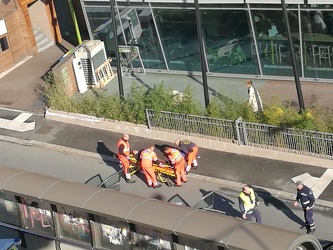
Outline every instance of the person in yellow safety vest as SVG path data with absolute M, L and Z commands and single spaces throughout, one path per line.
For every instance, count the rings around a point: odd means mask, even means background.
M 259 199 L 257 195 L 254 191 L 249 185 L 245 185 L 240 193 L 238 198 L 240 211 L 241 211 L 243 220 L 247 220 L 252 221 L 253 216 L 255 218 L 257 223 L 261 224 L 262 223 L 261 216 L 259 209 L 258 210 Z

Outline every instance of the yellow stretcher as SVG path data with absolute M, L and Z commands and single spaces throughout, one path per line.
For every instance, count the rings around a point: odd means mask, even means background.
M 160 166 L 154 163 L 153 162 L 154 172 L 155 170 L 157 180 L 162 183 L 166 183 L 168 187 L 169 186 L 174 186 L 174 183 L 172 179 L 176 178 L 175 177 L 175 175 L 174 168 L 173 168 L 169 165 L 164 164 L 163 166 Z M 134 156 L 136 155 L 131 154 L 130 157 L 129 162 L 130 160 L 130 170 L 129 170 L 131 175 L 135 174 L 137 171 L 141 169 L 141 167 L 140 163 L 136 157 Z

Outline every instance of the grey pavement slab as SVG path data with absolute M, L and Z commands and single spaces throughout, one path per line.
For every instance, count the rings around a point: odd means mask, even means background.
M 154 84 L 158 84 L 162 83 L 166 86 L 181 92 L 189 86 L 192 89 L 193 97 L 203 104 L 205 103 L 204 96 L 203 81 L 201 75 L 174 74 L 148 73 L 145 75 L 138 75 L 128 78 L 123 78 L 123 85 L 125 96 L 130 93 L 130 88 L 133 83 L 143 86 L 150 89 Z M 287 81 L 263 79 L 258 78 L 256 79 L 251 79 L 254 85 L 259 91 L 264 104 L 273 104 L 278 100 L 285 103 L 291 103 L 295 108 L 299 108 L 299 102 L 295 83 L 293 80 Z M 207 80 L 208 86 L 208 91 L 210 100 L 215 96 L 230 98 L 234 100 L 247 100 L 248 96 L 245 82 L 247 78 L 241 77 L 237 78 L 233 78 L 214 76 L 208 76 Z M 325 82 L 321 83 L 317 82 L 307 82 L 303 81 L 301 84 L 302 95 L 304 100 L 305 107 L 315 104 L 319 107 L 326 108 L 332 108 L 331 97 L 333 93 L 333 84 Z M 113 93 L 119 93 L 118 77 L 116 76 L 106 85 L 104 89 Z

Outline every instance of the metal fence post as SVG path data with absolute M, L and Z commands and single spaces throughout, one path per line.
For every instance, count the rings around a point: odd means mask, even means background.
M 151 128 L 149 116 L 149 110 L 147 109 L 145 109 L 146 116 L 148 129 L 150 129 Z
M 241 122 L 243 135 L 244 143 L 244 145 L 248 145 L 248 140 L 246 126 L 244 122 L 242 120 Z
M 240 145 L 242 141 L 242 137 L 240 133 L 240 129 L 239 125 L 242 121 L 242 119 L 240 116 L 239 118 L 235 120 L 236 133 L 237 137 L 237 144 Z

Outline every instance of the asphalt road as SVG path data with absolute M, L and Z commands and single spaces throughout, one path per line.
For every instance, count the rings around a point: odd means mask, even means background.
M 325 168 L 261 158 L 204 149 L 199 149 L 199 168 L 191 172 L 199 175 L 221 179 L 238 183 L 245 183 L 255 185 L 267 190 L 272 189 L 291 193 L 295 193 L 295 186 L 291 180 L 291 178 L 302 174 L 306 172 L 315 177 L 319 177 L 325 172 Z M 81 150 L 102 155 L 116 156 L 116 144 L 121 134 L 97 129 L 69 124 L 46 119 L 42 116 L 38 115 L 33 115 L 24 123 L 35 122 L 35 129 L 24 132 L 19 132 L 6 129 L 0 128 L 0 134 L 11 137 L 24 139 L 30 141 L 39 141 Z M 156 144 L 156 152 L 160 158 L 164 158 L 163 151 L 164 146 L 171 144 L 162 141 L 152 140 L 141 137 L 131 136 L 130 141 L 132 149 L 142 149 L 152 144 Z M 332 202 L 333 183 L 331 182 L 318 198 L 321 200 Z M 10 110 L 0 109 L 0 118 L 4 119 L 13 120 L 20 112 Z M 104 143 L 97 144 L 100 139 Z
M 2 164 L 11 167 L 39 173 L 68 180 L 91 184 L 90 180 L 97 176 L 104 179 L 111 174 L 116 172 L 117 163 L 104 162 L 102 158 L 92 157 L 88 157 L 77 154 L 72 154 L 65 151 L 56 151 L 51 149 L 32 147 L 27 144 L 25 146 L 16 143 L 0 142 L 0 156 L 2 160 Z M 227 213 L 231 216 L 238 218 L 240 217 L 238 206 L 237 197 L 240 190 L 226 187 L 216 179 L 218 181 L 206 181 L 205 178 L 199 178 L 189 174 L 189 181 L 180 188 L 170 187 L 164 185 L 158 189 L 148 189 L 143 177 L 140 173 L 133 177 L 137 182 L 133 184 L 129 184 L 121 180 L 120 187 L 122 192 L 130 193 L 145 197 L 155 198 L 160 200 L 167 201 L 176 195 L 181 196 L 191 208 L 206 195 L 212 191 L 216 192 L 216 196 L 214 209 Z M 273 226 L 298 232 L 304 232 L 300 227 L 303 221 L 303 211 L 299 208 L 293 208 L 291 200 L 277 198 L 271 195 L 263 195 L 259 192 L 261 199 L 259 206 L 262 216 L 264 224 Z M 317 225 L 317 229 L 315 235 L 319 240 L 326 241 L 333 240 L 333 231 L 331 226 L 333 222 L 332 213 L 332 208 L 326 208 L 318 206 L 315 209 L 315 218 Z

